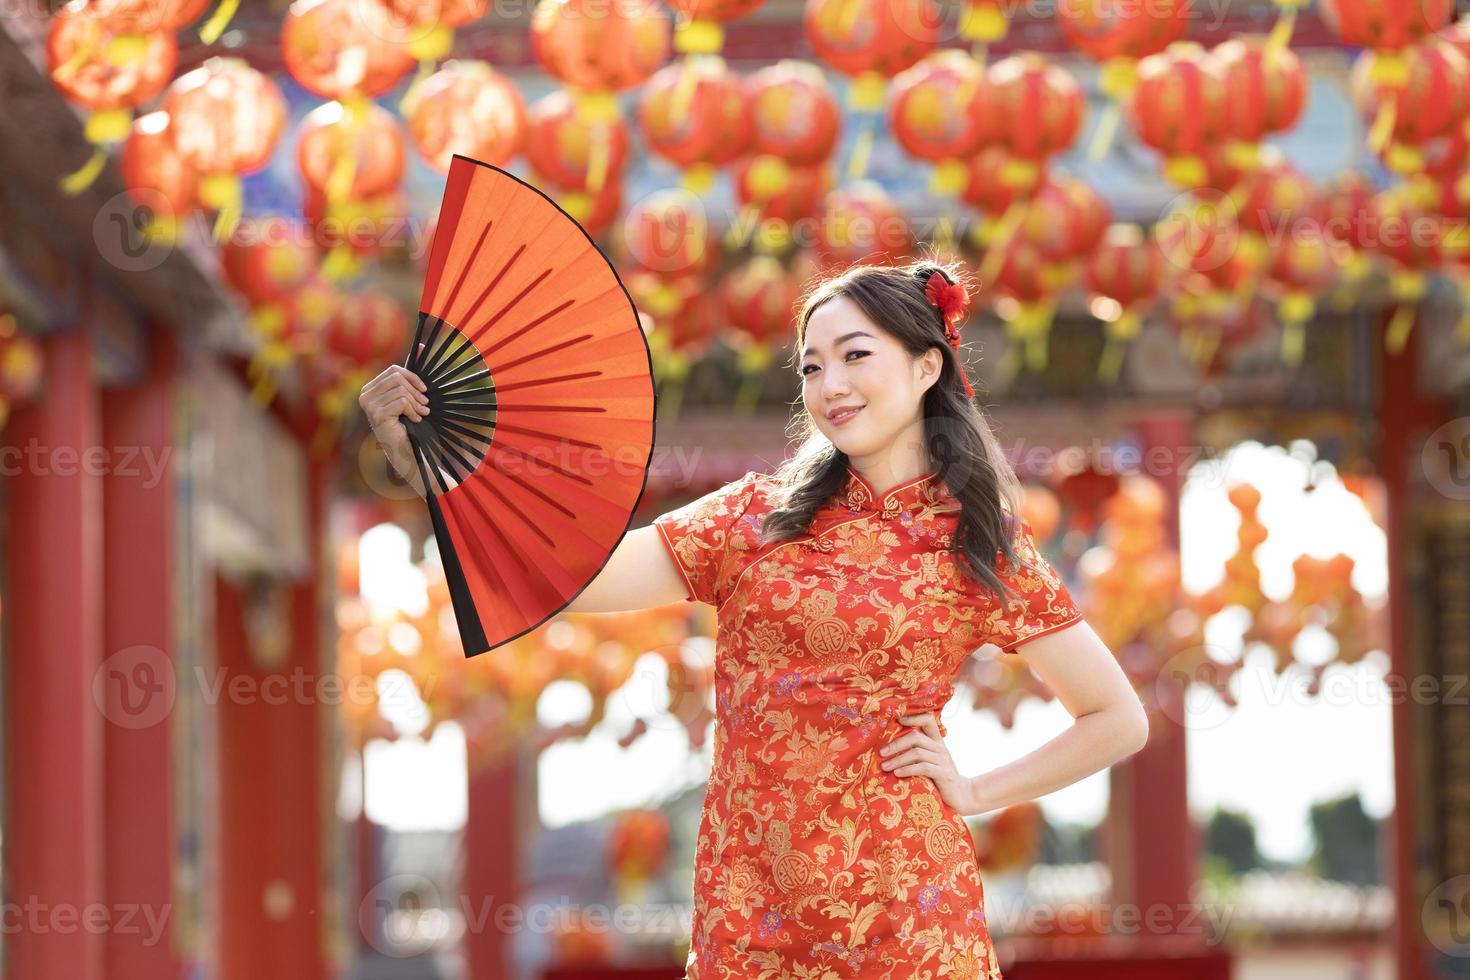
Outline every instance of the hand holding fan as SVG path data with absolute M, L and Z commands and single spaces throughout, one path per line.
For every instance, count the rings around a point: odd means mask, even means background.
M 654 388 L 649 350 L 634 305 L 612 266 L 583 229 L 543 193 L 501 169 L 456 155 L 450 167 L 420 304 L 419 323 L 404 366 L 426 382 L 430 413 L 420 421 L 401 415 L 413 449 L 467 658 L 491 649 L 536 628 L 573 600 L 601 569 L 625 533 L 644 487 L 654 442 Z

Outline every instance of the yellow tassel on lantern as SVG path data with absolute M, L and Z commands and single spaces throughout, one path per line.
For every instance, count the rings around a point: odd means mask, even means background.
M 1383 153 L 1386 149 L 1396 125 L 1397 113 L 1397 93 L 1389 93 L 1384 99 L 1378 110 L 1367 138 L 1368 147 L 1376 153 Z
M 1104 323 L 1105 344 L 1098 366 L 1098 377 L 1103 383 L 1112 384 L 1118 380 L 1127 347 L 1141 332 L 1142 319 L 1135 310 L 1125 309 L 1115 319 Z
M 609 126 L 619 118 L 619 109 L 616 95 L 609 90 L 594 91 L 578 91 L 574 93 L 577 120 L 582 124 L 591 127 L 591 137 L 589 152 L 587 187 L 594 195 L 602 190 L 607 178 L 611 155 L 611 143 Z
M 1102 64 L 1099 79 L 1100 90 L 1109 100 L 1087 152 L 1089 160 L 1100 160 L 1106 155 L 1115 139 L 1120 120 L 1122 103 L 1131 95 L 1137 85 L 1137 63 L 1133 58 L 1119 57 L 1109 59 Z
M 735 401 L 735 406 L 739 414 L 748 415 L 754 410 L 764 384 L 765 374 L 774 358 L 774 352 L 764 345 L 754 344 L 739 352 L 737 360 L 740 370 L 745 377 Z
M 936 164 L 931 175 L 930 188 L 931 192 L 939 196 L 954 197 L 962 193 L 968 183 L 968 167 L 962 160 L 952 158 L 943 160 Z
M 242 199 L 241 185 L 237 175 L 230 173 L 205 175 L 199 182 L 198 189 L 199 199 L 204 205 L 217 213 L 214 231 L 216 242 L 224 242 L 233 234 L 241 215 Z
M 1399 304 L 1390 320 L 1385 337 L 1385 347 L 1390 354 L 1397 355 L 1403 351 L 1418 314 L 1418 304 L 1427 291 L 1427 280 L 1423 273 L 1413 270 L 1401 270 L 1393 274 L 1390 280 L 1391 295 Z
M 723 26 L 717 22 L 696 20 L 676 26 L 674 37 L 675 50 L 685 54 L 716 54 L 723 48 L 724 34 Z
M 1203 186 L 1208 178 L 1208 171 L 1202 159 L 1192 154 L 1170 158 L 1165 162 L 1164 170 L 1166 178 L 1180 188 L 1191 189 Z
M 202 25 L 199 31 L 199 38 L 207 45 L 215 43 L 233 18 L 238 9 L 239 0 L 221 0 L 221 2 L 209 19 Z
M 1306 323 L 1311 319 L 1315 311 L 1315 302 L 1309 294 L 1295 292 L 1285 295 L 1277 308 L 1283 327 L 1281 356 L 1285 364 L 1294 367 L 1301 363 L 1304 352 Z

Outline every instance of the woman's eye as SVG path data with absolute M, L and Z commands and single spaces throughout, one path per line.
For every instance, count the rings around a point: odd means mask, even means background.
M 848 352 L 845 358 L 851 358 L 857 356 L 867 356 L 870 352 L 858 350 Z M 816 369 L 817 365 L 807 365 L 802 368 L 801 375 L 808 375 L 812 370 Z

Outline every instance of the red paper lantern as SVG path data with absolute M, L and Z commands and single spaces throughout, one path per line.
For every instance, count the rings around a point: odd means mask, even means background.
M 154 212 L 149 226 L 170 239 L 176 236 L 178 222 L 195 206 L 197 191 L 197 174 L 180 156 L 175 147 L 168 114 L 160 110 L 134 119 L 131 133 L 124 145 L 119 164 L 123 182 L 133 202 Z
M 93 142 L 118 142 L 128 135 L 130 110 L 153 98 L 168 84 L 176 62 L 176 46 L 172 35 L 161 31 L 139 36 L 127 35 L 127 28 L 95 15 L 82 0 L 74 0 L 55 14 L 49 25 L 46 46 L 49 77 L 66 99 L 95 113 L 107 110 L 121 111 L 121 116 L 90 124 L 89 137 L 107 135 L 107 140 L 94 138 Z M 96 133 L 106 123 L 106 133 Z
M 818 58 L 838 71 L 858 80 L 851 100 L 855 108 L 872 111 L 882 107 L 882 94 L 886 79 L 916 64 L 938 42 L 938 28 L 943 16 L 931 0 L 806 0 L 803 23 L 806 36 Z
M 497 166 L 505 167 L 527 140 L 528 118 L 519 90 L 510 80 L 482 61 L 455 60 L 449 62 L 410 91 L 404 102 L 405 121 L 414 142 L 424 160 L 437 171 L 447 172 L 455 153 Z M 561 96 L 569 110 L 571 103 Z
M 489 0 L 385 0 L 390 22 L 396 30 L 390 38 L 402 46 L 413 57 L 424 62 L 436 62 L 448 56 L 452 50 L 454 29 L 484 17 L 489 8 Z
M 742 368 L 748 372 L 762 371 L 772 362 L 774 349 L 790 341 L 796 306 L 800 299 L 800 290 L 773 256 L 756 255 L 732 269 L 720 283 L 719 294 L 725 318 L 732 332 L 731 343 L 740 353 Z
M 559 186 L 576 190 L 586 190 L 593 148 L 598 145 L 606 146 L 606 171 L 614 176 L 622 172 L 628 153 L 628 135 L 626 123 L 617 115 L 605 120 L 579 121 L 573 97 L 564 90 L 557 90 L 533 102 L 528 109 L 525 154 L 534 169 Z
M 986 267 L 993 268 L 991 293 L 996 311 L 1004 322 L 1011 345 L 1002 366 L 1002 374 L 1013 374 L 1023 361 L 1033 371 L 1043 371 L 1048 360 L 1047 337 L 1054 317 L 1058 291 L 1066 284 L 1059 281 L 1055 271 L 1035 243 L 1019 234 L 991 246 L 997 257 L 987 256 Z
M 1046 261 L 1055 265 L 1066 263 L 1085 256 L 1096 248 L 1111 221 L 1111 210 L 1107 203 L 1086 181 L 1068 176 L 1060 176 L 1043 183 L 1032 198 L 1021 227 L 1021 233 L 1037 245 Z
M 156 32 L 176 32 L 197 20 L 207 5 L 206 0 L 89 0 L 81 5 L 81 12 L 108 23 L 112 27 L 125 34 L 141 35 Z
M 882 264 L 898 263 L 908 257 L 914 247 L 914 237 L 907 215 L 877 182 L 865 180 L 839 187 L 827 194 L 817 225 L 818 233 L 815 243 L 818 254 L 825 261 L 841 265 L 863 262 Z
M 649 150 L 685 171 L 686 187 L 702 194 L 712 185 L 715 169 L 732 161 L 745 150 L 751 133 L 751 108 L 741 79 L 727 68 L 722 58 L 692 58 L 675 62 L 657 71 L 641 89 L 637 115 Z
M 723 24 L 746 16 L 760 8 L 765 0 L 670 0 L 669 6 L 676 12 L 675 45 L 682 52 L 697 54 L 718 52 L 723 45 Z
M 1071 146 L 1080 130 L 1084 109 L 1084 96 L 1074 77 L 1063 68 L 1036 54 L 1025 53 L 1006 58 L 991 65 L 986 73 L 990 87 L 990 104 L 995 114 L 996 143 L 1008 151 L 1013 159 L 1001 173 L 1001 180 L 1013 186 L 1028 188 L 1038 185 L 1045 164 L 1050 158 Z
M 534 175 L 533 183 L 544 190 L 592 237 L 597 237 L 607 230 L 622 209 L 622 186 L 620 181 L 609 181 L 597 192 L 557 187 L 538 175 Z
M 985 71 L 974 58 L 962 51 L 946 50 L 932 53 L 894 78 L 889 100 L 889 124 L 897 140 L 908 154 L 936 165 L 932 187 L 938 193 L 954 197 L 962 191 L 967 180 L 966 159 L 995 137 L 994 119 Z
M 967 183 L 962 191 L 962 199 L 991 217 L 998 217 L 1008 212 L 1017 201 L 1031 198 L 1036 185 L 1023 186 L 1013 179 L 1008 181 L 1003 175 L 1013 172 L 1017 164 L 1012 154 L 1002 146 L 986 146 L 968 159 Z M 1046 180 L 1046 171 L 1042 170 L 1038 176 L 1040 180 Z
M 1149 4 L 1098 3 L 1093 0 L 1059 0 L 1057 7 L 1058 26 L 1069 43 L 1103 66 L 1102 86 L 1104 93 L 1115 99 L 1123 99 L 1134 87 L 1136 61 L 1164 50 L 1168 45 L 1182 38 L 1187 27 L 1190 10 L 1188 0 L 1158 0 Z
M 386 93 L 411 71 L 416 61 L 397 38 L 401 33 L 387 7 L 379 0 L 297 0 L 288 9 L 281 25 L 280 42 L 286 69 L 299 84 L 326 99 L 342 101 L 355 98 L 368 98 Z
M 671 23 L 668 15 L 655 0 L 627 0 L 611 4 L 593 0 L 540 0 L 533 11 L 530 28 L 531 52 L 544 71 L 571 87 L 590 93 L 621 91 L 644 83 L 668 59 L 671 46 Z
M 1305 326 L 1315 313 L 1317 296 L 1326 290 L 1336 275 L 1337 269 L 1330 252 L 1322 242 L 1295 238 L 1286 242 L 1274 252 L 1263 286 L 1264 294 L 1275 300 L 1279 317 L 1283 326 L 1281 357 L 1288 365 L 1300 364 L 1304 352 Z
M 1270 48 L 1267 38 L 1257 37 L 1236 37 L 1216 46 L 1211 52 L 1224 71 L 1225 96 L 1227 101 L 1227 126 L 1230 137 L 1243 144 L 1257 144 L 1267 135 L 1283 132 L 1294 126 L 1302 113 L 1306 98 L 1306 78 L 1299 59 L 1290 48 Z
M 62 192 L 74 196 L 90 186 L 106 165 L 107 155 L 102 146 L 125 141 L 131 130 L 131 110 L 157 95 L 168 82 L 176 61 L 176 44 L 171 34 L 163 31 L 130 36 L 125 28 L 95 15 L 82 0 L 75 0 L 54 14 L 45 43 L 49 77 L 65 98 L 89 111 L 84 135 L 96 147 L 86 164 L 60 180 Z
M 647 196 L 629 207 L 622 223 L 622 239 L 627 256 L 641 268 L 666 278 L 682 278 L 705 275 L 719 260 L 718 239 L 698 199 L 681 190 L 661 190 Z
M 1171 43 L 1183 37 L 1191 11 L 1189 0 L 1154 0 L 1148 4 L 1098 3 L 1093 0 L 1059 0 L 1057 17 L 1062 33 L 1072 45 L 1101 64 L 1100 87 L 1110 103 L 1097 129 L 1089 155 L 1099 159 L 1110 146 L 1120 113 L 1120 107 L 1131 95 L 1137 85 L 1137 62 L 1143 58 L 1161 52 Z
M 1154 240 L 1133 224 L 1115 224 L 1106 229 L 1097 247 L 1087 256 L 1083 274 L 1091 299 L 1091 313 L 1104 321 L 1106 344 L 1099 363 L 1099 378 L 1108 384 L 1117 380 L 1127 345 L 1137 337 L 1142 328 L 1142 314 L 1156 299 L 1162 287 L 1164 260 Z
M 319 106 L 304 117 L 298 130 L 297 159 L 302 177 L 308 185 L 334 199 L 363 198 L 381 195 L 398 185 L 404 170 L 403 141 L 395 116 L 372 102 L 348 109 L 340 102 L 329 102 Z
M 241 201 L 239 177 L 262 168 L 269 161 L 286 121 L 286 107 L 281 92 L 269 78 L 239 59 L 214 57 L 170 84 L 165 102 L 176 147 L 181 157 L 200 174 L 199 200 L 221 213 L 223 224 L 217 225 L 217 233 L 226 232 L 238 215 Z
M 1373 150 L 1384 152 L 1386 161 L 1393 170 L 1414 174 L 1424 169 L 1424 155 L 1419 146 L 1437 137 L 1445 136 L 1462 125 L 1470 104 L 1470 64 L 1454 46 L 1440 38 L 1432 38 L 1402 51 L 1403 76 L 1387 82 L 1380 79 L 1371 56 L 1360 57 L 1353 68 L 1351 86 L 1354 98 L 1364 115 L 1373 121 L 1368 142 Z
M 310 280 L 317 269 L 316 251 L 292 223 L 282 218 L 246 218 L 237 227 L 221 248 L 221 267 L 231 285 L 247 299 L 252 306 L 279 304 L 290 294 Z
M 825 164 L 807 166 L 787 167 L 768 155 L 744 158 L 732 169 L 732 180 L 737 199 L 743 208 L 731 233 L 737 247 L 755 236 L 757 248 L 769 252 L 783 252 L 792 245 L 796 227 L 816 213 L 833 184 L 830 168 Z
M 1442 28 L 1450 21 L 1454 7 L 1452 0 L 1322 0 L 1321 11 L 1325 20 L 1347 44 L 1384 51 L 1401 49 Z
M 1139 81 L 1130 102 L 1130 110 L 1135 128 L 1141 140 L 1166 156 L 1165 174 L 1174 183 L 1189 188 L 1203 186 L 1208 176 L 1203 157 L 1227 132 L 1224 74 L 1222 68 L 1200 45 L 1189 42 L 1175 42 L 1163 52 L 1144 59 L 1139 66 Z
M 835 147 L 840 128 L 840 107 L 822 70 L 810 62 L 788 59 L 763 67 L 752 74 L 747 82 L 752 128 L 750 146 L 753 153 L 772 156 L 793 167 L 809 166 L 827 160 Z
M 408 344 L 411 318 L 407 310 L 391 296 L 379 290 L 368 290 L 343 297 L 338 311 L 325 330 L 326 349 L 344 360 L 350 368 L 373 372 L 401 357 Z
M 321 274 L 324 280 L 335 283 L 354 278 L 359 272 L 359 259 L 373 257 L 390 250 L 406 249 L 410 243 L 407 201 L 399 190 L 376 197 L 333 202 L 320 192 L 308 188 L 303 200 L 303 213 L 316 246 L 327 253 L 322 263 Z

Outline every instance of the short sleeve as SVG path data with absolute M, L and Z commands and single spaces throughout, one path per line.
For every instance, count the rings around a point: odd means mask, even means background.
M 742 478 L 656 518 L 654 523 L 690 593 L 687 602 L 696 600 L 719 606 L 728 593 L 738 557 L 746 551 L 752 536 L 739 526 L 750 508 L 759 483 L 765 475 L 751 471 Z
M 1017 565 L 1010 567 L 1002 565 L 997 569 L 1002 579 L 1016 593 L 1016 597 L 1003 597 L 1001 610 L 994 620 L 994 633 L 991 639 L 1005 653 L 1020 653 L 1016 648 L 1028 641 L 1059 630 L 1082 620 L 1082 611 L 1074 600 L 1061 576 L 1044 557 L 1037 546 L 1029 523 L 1022 520 L 1016 544 Z

